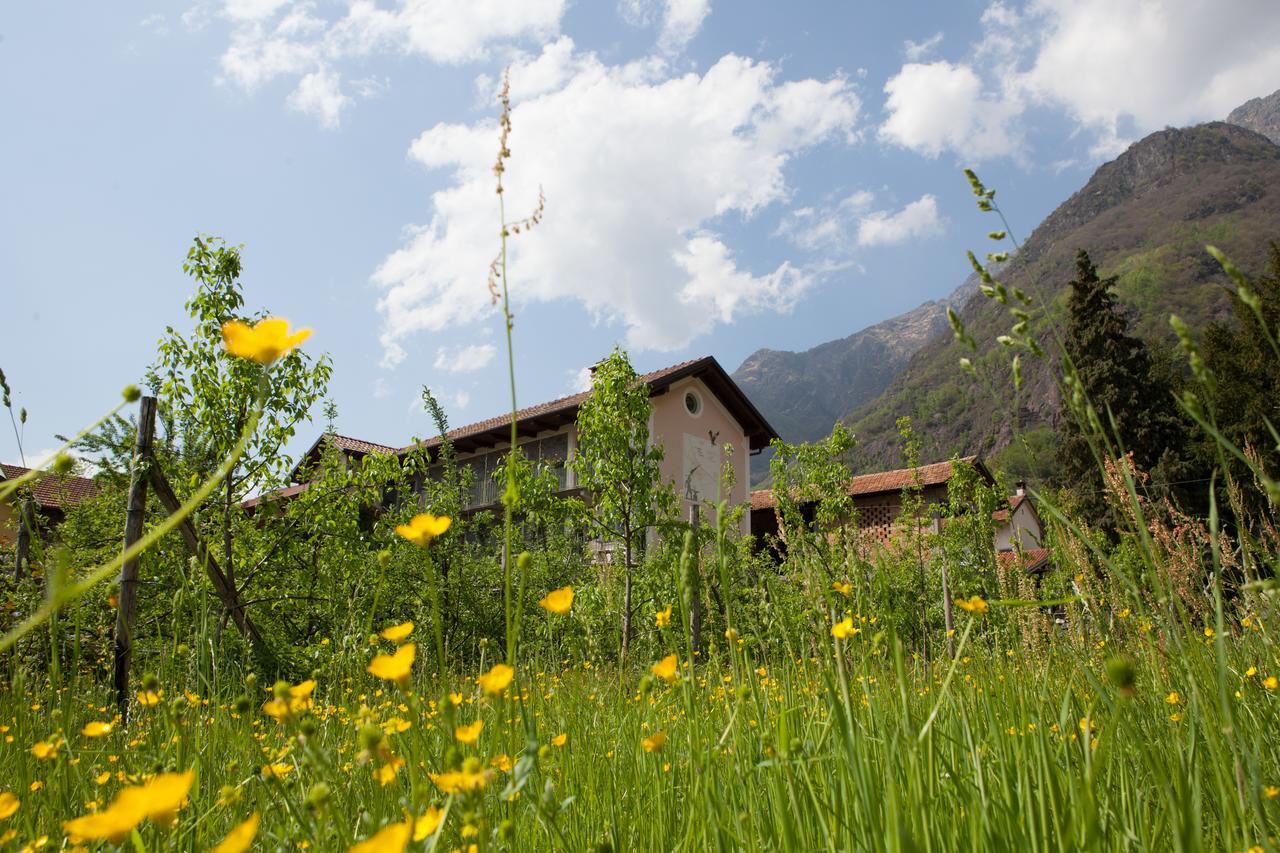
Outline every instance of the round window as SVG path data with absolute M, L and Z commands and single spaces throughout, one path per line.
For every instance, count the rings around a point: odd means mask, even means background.
M 699 395 L 694 391 L 691 390 L 686 392 L 684 399 L 684 404 L 687 411 L 690 415 L 697 416 L 701 413 L 703 404 Z

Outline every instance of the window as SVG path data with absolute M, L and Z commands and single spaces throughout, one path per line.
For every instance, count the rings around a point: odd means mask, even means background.
M 472 475 L 472 485 L 466 509 L 489 506 L 499 503 L 506 485 L 495 478 L 506 451 L 496 451 L 479 455 L 459 462 L 460 467 L 470 468 Z M 528 441 L 520 445 L 521 450 L 537 470 L 550 470 L 556 478 L 559 492 L 568 489 L 568 478 L 566 465 L 568 454 L 568 434 L 560 433 Z
M 684 405 L 688 413 L 692 416 L 696 417 L 701 414 L 703 407 L 703 403 L 700 395 L 695 390 L 687 390 L 684 396 Z

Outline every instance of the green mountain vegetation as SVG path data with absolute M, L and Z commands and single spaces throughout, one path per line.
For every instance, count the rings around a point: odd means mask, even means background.
M 1176 312 L 1195 330 L 1231 315 L 1226 276 L 1203 246 L 1216 244 L 1250 274 L 1263 272 L 1269 242 L 1280 237 L 1280 147 L 1263 135 L 1240 126 L 1217 122 L 1184 129 L 1166 129 L 1138 141 L 1117 159 L 1099 168 L 1090 181 L 1038 226 L 1000 276 L 1006 285 L 1019 287 L 1045 308 L 1038 334 L 1051 343 L 1065 334 L 1066 304 L 1078 249 L 1087 249 L 1102 277 L 1116 276 L 1115 294 L 1130 316 L 1130 331 L 1149 342 L 1157 354 L 1173 346 L 1168 316 Z M 1022 391 L 1014 406 L 959 369 L 958 362 L 966 353 L 948 331 L 927 341 L 881 395 L 844 418 L 859 439 L 854 463 L 864 471 L 895 463 L 900 457 L 895 421 L 905 414 L 913 418 L 926 460 L 981 451 L 1032 477 L 1045 474 L 1052 463 L 1053 430 L 1060 410 L 1053 359 L 1024 359 Z M 974 359 L 981 375 L 1009 378 L 1008 358 L 995 339 L 1009 328 L 1009 317 L 1003 305 L 978 295 L 959 314 L 980 347 Z M 1015 431 L 1028 440 L 1010 448 Z

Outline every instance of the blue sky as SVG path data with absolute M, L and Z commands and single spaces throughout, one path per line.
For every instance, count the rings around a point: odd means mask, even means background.
M 514 106 L 509 202 L 515 219 L 545 190 L 547 220 L 515 244 L 511 273 L 521 403 L 533 403 L 575 391 L 582 369 L 620 342 L 642 371 L 709 353 L 731 370 L 758 347 L 803 350 L 951 292 L 966 274 L 965 248 L 981 249 L 992 224 L 974 211 L 960 168 L 977 167 L 1023 235 L 1131 141 L 1157 128 L 1223 117 L 1236 104 L 1280 87 L 1280 14 L 1270 2 L 1035 0 L 1030 2 L 844 3 L 712 2 L 708 0 L 525 0 L 519 2 L 204 0 L 172 4 L 18 4 L 0 23 L 0 171 L 4 200 L 0 207 L 0 364 L 29 416 L 24 445 L 33 457 L 113 404 L 119 388 L 140 378 L 166 325 L 184 325 L 182 256 L 198 231 L 244 244 L 246 301 L 316 330 L 308 349 L 329 352 L 337 365 L 331 392 L 345 434 L 397 445 L 431 429 L 415 402 L 424 383 L 439 393 L 456 425 L 497 414 L 505 407 L 501 323 L 484 296 L 498 213 L 487 170 L 496 149 L 494 92 L 503 67 L 512 67 Z M 0 430 L 0 459 L 17 462 L 16 441 Z

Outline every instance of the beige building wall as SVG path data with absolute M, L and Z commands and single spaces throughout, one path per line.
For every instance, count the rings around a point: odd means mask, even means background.
M 997 530 L 995 536 L 995 547 L 997 551 L 1026 550 L 1043 547 L 1043 530 L 1035 513 L 1031 507 L 1030 501 L 1022 501 Z
M 692 377 L 673 383 L 665 393 L 652 397 L 653 409 L 650 433 L 654 442 L 663 445 L 664 457 L 660 470 L 664 478 L 673 484 L 681 501 L 681 517 L 688 520 L 692 506 L 727 499 L 731 506 L 746 502 L 749 482 L 749 447 L 743 428 L 699 379 Z M 732 494 L 720 495 L 720 470 L 725 460 L 724 449 L 726 445 L 732 446 L 732 459 L 735 475 Z M 749 513 L 744 513 L 740 528 L 744 534 L 750 531 Z
M 16 544 L 17 539 L 18 521 L 17 513 L 7 501 L 0 501 L 0 545 L 10 547 Z

